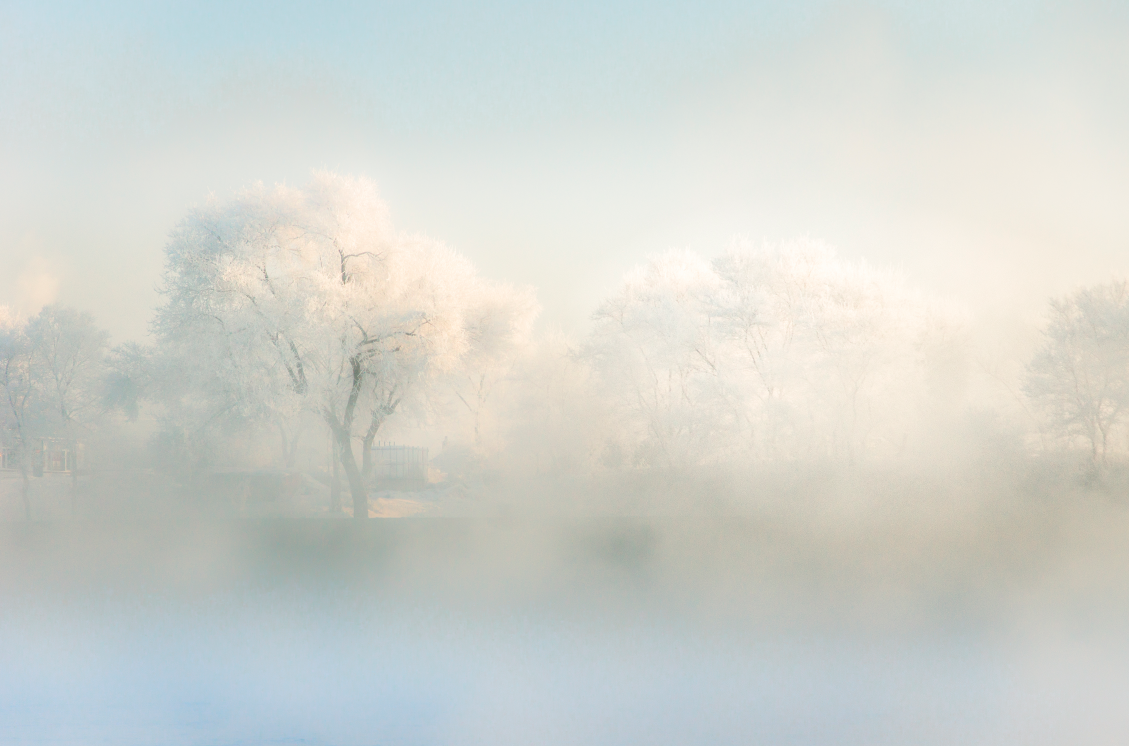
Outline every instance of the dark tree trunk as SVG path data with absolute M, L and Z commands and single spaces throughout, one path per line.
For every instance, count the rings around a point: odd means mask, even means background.
M 296 463 L 298 445 L 301 437 L 302 431 L 300 427 L 296 428 L 291 438 L 288 434 L 285 427 L 280 421 L 277 426 L 280 436 L 282 451 L 284 468 L 288 470 L 292 470 Z
M 338 431 L 337 437 L 340 454 L 340 462 L 346 474 L 353 502 L 353 518 L 367 518 L 369 513 L 367 488 L 353 453 L 348 432 Z
M 31 520 L 31 511 L 29 495 L 29 478 L 26 463 L 21 466 L 22 487 L 21 491 L 23 504 L 25 509 L 25 519 L 29 521 Z
M 71 463 L 69 464 L 71 476 L 71 511 L 73 516 L 77 516 L 79 509 L 78 449 L 78 443 L 77 438 L 72 437 L 69 441 Z M 64 462 L 64 467 L 69 466 Z
M 332 476 L 330 498 L 330 508 L 331 512 L 337 513 L 341 512 L 341 494 L 340 461 L 336 438 L 334 437 L 331 444 Z
M 363 382 L 364 374 L 360 358 L 355 357 L 350 360 L 352 376 L 352 384 L 349 397 L 340 419 L 333 410 L 327 409 L 324 413 L 325 420 L 333 435 L 339 450 L 339 462 L 344 469 L 348 480 L 354 507 L 353 517 L 357 519 L 368 518 L 368 499 L 366 486 L 352 450 L 352 429 Z

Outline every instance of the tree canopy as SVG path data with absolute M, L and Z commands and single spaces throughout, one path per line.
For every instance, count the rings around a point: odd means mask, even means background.
M 1081 438 L 1088 444 L 1093 465 L 1105 464 L 1113 432 L 1124 420 L 1129 408 L 1129 284 L 1121 281 L 1081 289 L 1065 297 L 1052 300 L 1041 347 L 1028 365 L 1025 386 L 1026 393 L 1043 409 L 1054 431 L 1069 439 Z
M 470 262 L 438 241 L 394 231 L 372 182 L 319 172 L 305 189 L 252 187 L 228 202 L 214 201 L 192 212 L 176 230 L 166 250 L 165 301 L 158 310 L 155 326 L 164 359 L 191 379 L 177 400 L 201 422 L 232 414 L 266 422 L 288 423 L 300 410 L 315 413 L 331 430 L 351 489 L 356 517 L 367 516 L 367 475 L 371 445 L 381 426 L 424 382 L 473 356 L 484 356 L 528 326 L 528 319 L 536 310 L 523 292 L 478 278 Z M 362 462 L 358 465 L 352 446 L 355 439 L 362 443 Z
M 59 438 L 72 442 L 90 431 L 105 411 L 106 349 L 109 335 L 96 326 L 90 314 L 54 304 L 45 307 L 27 321 L 6 314 L 0 321 L 0 411 L 0 443 L 23 476 L 25 512 L 30 518 L 30 505 L 27 494 L 27 479 L 40 438 Z M 78 474 L 74 464 L 71 475 Z
M 626 437 L 638 463 L 678 463 L 752 458 L 830 456 L 853 458 L 875 450 L 896 448 L 903 442 L 906 408 L 926 398 L 931 368 L 948 346 L 959 344 L 962 322 L 959 314 L 908 289 L 895 275 L 840 261 L 829 248 L 806 241 L 773 248 L 739 245 L 710 263 L 688 252 L 669 252 L 628 273 L 621 291 L 603 303 L 594 315 L 595 327 L 584 349 L 608 391 L 612 392 L 630 429 Z

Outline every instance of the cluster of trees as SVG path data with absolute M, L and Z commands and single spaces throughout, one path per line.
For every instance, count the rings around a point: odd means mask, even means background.
M 477 422 L 529 333 L 538 308 L 531 292 L 480 279 L 470 263 L 439 242 L 393 230 L 372 182 L 321 173 L 304 189 L 251 187 L 229 202 L 212 201 L 189 214 L 176 228 L 167 246 L 162 301 L 152 322 L 152 346 L 125 345 L 107 352 L 107 334 L 95 328 L 89 316 L 52 306 L 25 323 L 10 319 L 0 335 L 0 368 L 5 399 L 3 439 L 26 483 L 39 438 L 91 436 L 96 422 L 115 411 L 133 417 L 144 405 L 159 424 L 154 443 L 168 445 L 175 459 L 198 463 L 206 450 L 236 432 L 278 433 L 282 466 L 293 467 L 299 440 L 315 421 L 332 435 L 333 499 L 339 501 L 342 473 L 352 498 L 354 515 L 367 517 L 373 443 L 389 418 L 405 409 L 421 413 L 438 388 L 455 394 Z
M 522 451 L 539 464 L 625 468 L 820 460 L 851 462 L 898 455 L 921 433 L 964 407 L 962 382 L 968 371 L 967 320 L 961 311 L 914 291 L 895 274 L 841 260 L 827 247 L 807 240 L 769 248 L 738 244 L 710 262 L 686 251 L 665 253 L 630 272 L 619 290 L 596 309 L 591 331 L 579 346 L 530 334 L 538 309 L 532 292 L 479 278 L 470 263 L 438 241 L 394 230 L 372 182 L 320 172 L 306 188 L 252 186 L 229 201 L 210 200 L 179 223 L 167 245 L 161 302 L 152 325 L 153 345 L 109 347 L 89 315 L 52 305 L 26 320 L 0 315 L 0 431 L 7 461 L 23 475 L 25 510 L 34 454 L 41 438 L 84 439 L 113 412 L 132 417 L 144 406 L 158 422 L 157 438 L 174 443 L 186 460 L 237 430 L 272 433 L 281 466 L 292 468 L 303 433 L 330 434 L 334 509 L 347 485 L 355 516 L 368 516 L 372 445 L 390 419 L 463 418 L 471 449 L 478 453 Z M 1112 282 L 1053 301 L 1042 347 L 1026 368 L 1024 392 L 1043 414 L 1049 430 L 1071 442 L 1085 442 L 1096 466 L 1123 444 L 1129 405 L 1129 286 Z
M 756 249 L 741 244 L 709 263 L 689 252 L 672 252 L 656 258 L 629 274 L 621 291 L 600 306 L 584 350 L 605 390 L 613 395 L 620 420 L 628 425 L 608 451 L 612 459 L 655 465 L 739 460 L 841 458 L 847 461 L 903 448 L 911 425 L 921 421 L 922 407 L 937 408 L 947 388 L 936 385 L 960 355 L 964 321 L 960 314 L 907 288 L 896 275 L 841 261 L 829 248 L 810 241 Z
M 108 334 L 95 326 L 91 315 L 51 304 L 27 321 L 12 316 L 0 307 L 0 393 L 3 397 L 0 419 L 0 442 L 6 466 L 18 469 L 22 479 L 22 497 L 26 514 L 31 515 L 28 494 L 29 475 L 42 467 L 42 442 L 44 438 L 62 439 L 71 444 L 71 453 L 75 453 L 74 443 L 92 428 L 104 414 L 109 403 L 107 354 Z
M 688 252 L 669 252 L 629 272 L 620 291 L 596 310 L 593 329 L 582 349 L 603 392 L 610 396 L 619 427 L 601 455 L 607 464 L 665 465 L 784 460 L 883 458 L 902 452 L 917 439 L 927 444 L 929 430 L 944 430 L 968 405 L 963 386 L 970 373 L 969 321 L 963 312 L 911 289 L 895 274 L 840 260 L 825 246 L 805 240 L 776 247 L 737 245 L 710 262 Z M 1070 450 L 1084 444 L 1093 470 L 1104 468 L 1111 456 L 1129 456 L 1129 283 L 1115 280 L 1051 300 L 1040 346 L 1021 372 L 1021 390 L 1043 433 Z

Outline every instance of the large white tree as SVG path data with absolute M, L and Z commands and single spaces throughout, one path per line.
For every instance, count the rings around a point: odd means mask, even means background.
M 1081 289 L 1065 297 L 1052 300 L 1041 347 L 1028 365 L 1024 390 L 1046 413 L 1055 432 L 1066 438 L 1082 438 L 1088 445 L 1094 467 L 1105 464 L 1112 434 L 1129 413 L 1129 283 L 1122 281 Z
M 482 326 L 482 304 L 525 304 L 524 295 L 480 280 L 469 262 L 439 242 L 394 231 L 371 181 L 318 172 L 305 189 L 252 187 L 228 202 L 213 201 L 194 211 L 179 225 L 168 246 L 164 288 L 166 299 L 158 311 L 155 327 L 163 348 L 182 361 L 199 356 L 199 375 L 209 380 L 216 413 L 231 412 L 284 424 L 295 422 L 298 411 L 314 412 L 328 427 L 336 444 L 337 458 L 348 479 L 356 518 L 368 516 L 367 475 L 371 446 L 384 421 L 435 375 L 452 370 L 471 349 L 493 345 L 488 336 L 506 336 L 520 314 L 499 314 L 504 323 Z M 360 441 L 362 457 L 358 464 L 353 441 Z

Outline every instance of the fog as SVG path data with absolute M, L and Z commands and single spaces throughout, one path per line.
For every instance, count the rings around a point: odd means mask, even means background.
M 0 17 L 0 744 L 578 744 L 1122 743 L 1126 737 L 1129 487 L 1129 266 L 1126 13 L 1108 4 L 760 3 L 656 4 L 289 6 L 4 4 Z
M 1125 512 L 1104 507 L 1076 513 L 1040 510 L 927 539 L 898 530 L 838 534 L 763 521 L 622 519 L 555 522 L 403 519 L 367 525 L 294 521 L 5 527 L 4 735 L 7 742 L 232 743 L 288 742 L 339 743 L 655 742 L 790 743 L 1109 742 L 1123 735 Z

